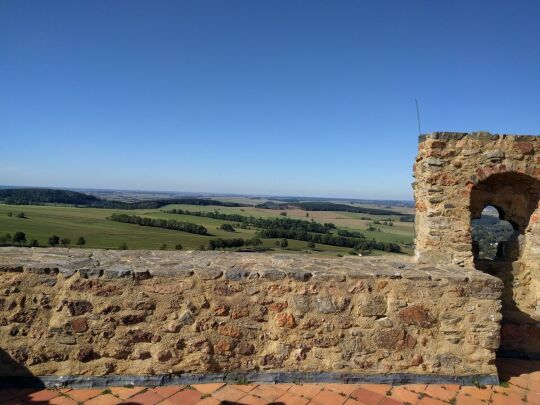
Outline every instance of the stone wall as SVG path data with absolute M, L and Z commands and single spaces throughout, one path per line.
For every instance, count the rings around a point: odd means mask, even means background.
M 407 257 L 322 258 L 313 256 L 204 252 L 97 251 L 77 249 L 0 248 L 0 346 L 1 350 L 0 375 L 42 376 L 51 383 L 74 382 L 78 376 L 95 378 L 105 375 L 110 383 L 117 376 L 153 377 L 164 374 L 185 380 L 259 379 L 274 380 L 328 380 L 359 381 L 382 377 L 386 381 L 425 381 L 496 382 L 495 351 L 499 346 L 500 296 L 503 285 L 498 279 L 478 271 L 450 265 L 426 266 L 413 264 Z
M 537 224 L 540 214 L 539 206 L 540 194 L 540 136 L 493 135 L 488 133 L 457 133 L 439 132 L 420 137 L 418 154 L 414 167 L 415 181 L 414 186 L 416 206 L 416 258 L 418 263 L 450 263 L 491 273 L 504 281 L 503 308 L 503 338 L 502 351 L 540 356 L 540 239 L 540 230 Z M 517 237 L 507 242 L 503 249 L 505 256 L 495 261 L 483 261 L 475 258 L 471 233 L 471 220 L 480 217 L 482 211 L 488 204 L 497 208 L 501 219 L 508 220 L 517 232 Z

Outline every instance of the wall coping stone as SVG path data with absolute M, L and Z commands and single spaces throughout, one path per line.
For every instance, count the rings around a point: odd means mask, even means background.
M 287 254 L 208 251 L 154 251 L 134 250 L 124 251 L 88 249 L 3 247 L 0 250 L 0 272 L 28 272 L 49 275 L 60 275 L 68 279 L 78 272 L 82 278 L 94 278 L 115 279 L 122 278 L 143 279 L 155 277 L 180 278 L 197 278 L 201 280 L 212 280 L 223 279 L 234 282 L 251 282 L 261 279 L 272 281 L 279 281 L 288 278 L 298 281 L 325 281 L 342 282 L 349 280 L 372 278 L 387 278 L 420 281 L 446 281 L 471 283 L 475 282 L 503 284 L 498 278 L 474 269 L 451 264 L 423 265 L 414 263 L 413 258 L 408 256 L 328 257 Z
M 486 131 L 464 132 L 449 132 L 442 131 L 438 132 L 434 132 L 419 135 L 419 144 L 429 139 L 434 139 L 442 141 L 459 140 L 466 138 L 483 141 L 488 141 L 502 139 L 509 139 L 517 142 L 522 141 L 540 140 L 540 135 L 518 134 L 493 134 Z

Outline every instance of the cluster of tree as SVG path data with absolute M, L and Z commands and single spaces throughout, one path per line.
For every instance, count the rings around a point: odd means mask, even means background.
M 229 239 L 225 239 L 219 238 L 210 240 L 208 244 L 208 250 L 216 250 L 228 248 L 238 248 L 246 246 L 247 247 L 256 247 L 262 244 L 262 240 L 256 237 L 251 239 L 245 240 L 241 238 Z
M 496 257 L 498 243 L 502 241 L 508 241 L 513 235 L 515 231 L 510 223 L 493 216 L 487 215 L 482 215 L 481 218 L 472 221 L 472 240 L 479 243 L 479 258 L 484 259 L 492 259 Z
M 17 231 L 13 235 L 7 234 L 0 236 L 0 246 L 9 246 L 16 245 L 21 246 L 25 245 L 31 247 L 40 247 L 39 243 L 36 239 L 32 239 L 28 241 L 24 232 Z M 57 235 L 53 235 L 48 238 L 48 245 L 55 247 L 55 246 L 60 245 L 67 247 L 71 244 L 71 240 L 68 238 L 61 238 Z M 77 245 L 80 247 L 84 246 L 86 243 L 85 237 L 80 236 L 77 241 Z
M 307 211 L 342 211 L 375 215 L 399 215 L 399 212 L 393 210 L 373 208 L 355 206 L 343 204 L 321 201 L 304 201 L 302 202 L 284 203 L 268 202 L 257 204 L 256 207 L 270 209 L 281 209 L 279 210 L 295 207 Z
M 15 215 L 17 218 L 26 219 L 28 218 L 24 212 L 20 212 Z M 8 218 L 9 217 L 13 217 L 13 212 L 12 213 L 11 211 L 7 213 Z
M 83 193 L 73 191 L 52 189 L 32 188 L 17 188 L 13 189 L 0 189 L 0 200 L 6 204 L 21 205 L 57 204 L 86 205 L 91 205 L 103 201 L 96 197 Z
M 235 232 L 235 231 L 234 227 L 230 224 L 226 223 L 223 223 L 220 227 L 221 230 L 228 232 Z
M 312 221 L 300 220 L 287 217 L 267 218 L 258 218 L 251 216 L 247 216 L 236 214 L 226 214 L 215 211 L 213 212 L 205 212 L 191 211 L 180 209 L 171 209 L 173 210 L 163 211 L 167 213 L 178 214 L 196 216 L 229 221 L 264 229 L 280 228 L 298 231 L 321 233 L 328 233 L 337 227 L 332 223 L 325 223 L 323 224 Z
M 385 242 L 377 242 L 374 240 L 368 240 L 364 238 L 354 238 L 331 234 L 325 234 L 313 233 L 291 229 L 274 228 L 272 229 L 262 229 L 257 231 L 257 235 L 262 238 L 279 238 L 292 239 L 316 243 L 334 246 L 364 249 L 373 249 L 391 252 L 401 252 L 401 248 L 398 244 Z
M 59 245 L 63 245 L 61 246 L 67 247 L 71 244 L 71 240 L 68 238 L 62 238 L 56 235 L 53 235 L 48 238 L 48 244 L 53 247 Z M 80 236 L 77 241 L 76 245 L 80 247 L 84 246 L 86 243 L 86 239 L 82 236 Z
M 374 219 L 373 224 L 381 225 L 379 224 L 390 226 L 394 226 L 393 222 L 390 220 L 375 220 Z
M 137 215 L 119 214 L 113 214 L 106 219 L 108 219 L 113 221 L 134 224 L 145 226 L 157 227 L 162 228 L 180 231 L 202 235 L 208 235 L 207 229 L 203 226 L 194 223 L 178 221 L 170 219 L 159 219 L 136 216 Z
M 415 218 L 415 216 L 413 215 L 401 215 L 399 219 L 400 222 L 414 222 Z
M 24 232 L 17 231 L 12 235 L 8 233 L 4 235 L 0 236 L 0 246 L 11 246 L 15 245 L 19 246 L 26 245 L 28 241 Z M 27 245 L 31 247 L 35 247 L 39 246 L 38 241 L 32 238 Z

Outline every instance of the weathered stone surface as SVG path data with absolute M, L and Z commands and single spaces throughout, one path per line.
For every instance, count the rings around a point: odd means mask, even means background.
M 540 298 L 540 136 L 494 135 L 483 132 L 471 133 L 435 133 L 424 136 L 420 139 L 414 171 L 414 189 L 416 206 L 415 229 L 415 254 L 418 263 L 425 263 L 433 266 L 453 264 L 466 269 L 488 272 L 504 281 L 502 300 L 503 323 L 519 324 L 524 328 L 531 326 L 540 330 L 540 312 L 537 308 Z M 497 261 L 485 261 L 474 257 L 478 255 L 477 241 L 473 241 L 470 221 L 480 217 L 483 209 L 489 205 L 495 207 L 501 218 L 510 222 L 516 231 L 516 236 L 499 245 L 499 256 Z M 540 353 L 540 340 L 505 339 L 503 334 L 501 351 Z M 480 298 L 493 299 L 500 294 L 496 288 L 486 288 L 480 283 L 471 283 L 466 286 L 467 292 Z M 422 316 L 419 312 L 413 313 L 403 312 L 404 321 L 420 326 Z M 462 342 L 462 338 L 454 334 L 447 339 L 456 343 Z M 438 272 L 429 271 L 433 280 L 440 280 Z M 490 346 L 496 343 L 492 339 L 484 338 L 484 344 Z M 456 270 L 456 275 L 465 276 L 463 272 Z M 442 136 L 445 143 L 444 147 L 440 146 Z
M 432 326 L 436 321 L 430 311 L 421 304 L 417 305 L 411 306 L 400 311 L 399 314 L 400 319 L 407 325 L 414 325 L 419 326 L 424 328 L 428 328 Z
M 19 348 L 28 348 L 17 353 L 18 361 L 36 375 L 86 375 L 110 373 L 132 375 L 168 373 L 175 369 L 183 373 L 225 372 L 266 370 L 305 372 L 335 371 L 374 374 L 388 373 L 495 374 L 493 362 L 497 345 L 501 284 L 493 277 L 474 270 L 445 265 L 417 267 L 409 258 L 396 259 L 373 257 L 330 258 L 306 256 L 207 252 L 145 252 L 91 251 L 83 249 L 26 249 L 0 248 L 0 262 L 7 268 L 23 268 L 22 272 L 0 272 L 0 300 L 0 336 L 3 350 L 13 356 Z M 41 263 L 48 268 L 69 268 L 71 261 L 86 260 L 90 255 L 102 270 L 91 276 L 78 270 L 68 277 L 61 274 L 39 274 L 24 270 L 25 262 Z M 104 275 L 110 266 L 135 267 L 149 272 L 150 278 L 123 277 L 114 278 Z M 507 332 L 522 341 L 533 336 L 530 328 Z M 336 276 L 310 277 L 298 276 L 312 271 Z M 40 281 L 43 276 L 54 279 L 54 285 L 45 285 Z M 5 371 L 0 364 L 0 375 Z

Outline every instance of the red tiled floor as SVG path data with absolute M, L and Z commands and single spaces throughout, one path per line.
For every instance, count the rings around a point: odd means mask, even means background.
M 110 394 L 103 394 L 105 395 L 100 395 L 89 400 L 84 403 L 86 405 L 114 405 L 118 404 L 123 401 L 122 400 Z
M 448 402 L 452 400 L 452 399 L 456 397 L 456 391 L 448 390 L 443 385 L 437 384 L 427 385 L 425 392 L 428 396 L 444 401 Z
M 347 397 L 332 391 L 324 389 L 320 392 L 314 397 L 313 396 L 312 402 L 323 405 L 331 404 L 340 405 L 346 401 Z
M 144 389 L 145 388 L 139 387 L 132 387 L 134 388 L 126 387 L 111 387 L 110 390 L 113 395 L 118 397 L 121 399 L 126 399 L 131 397 L 135 395 Z
M 269 403 L 261 398 L 248 394 L 240 399 L 237 404 L 248 405 L 266 405 Z
M 351 395 L 351 397 L 367 405 L 378 405 L 384 397 L 384 395 L 362 388 L 358 388 L 358 389 L 354 391 Z
M 184 405 L 191 405 L 197 403 L 201 399 L 202 395 L 199 391 L 192 389 L 187 388 L 179 392 L 166 399 L 167 401 L 173 404 Z
M 276 400 L 276 403 L 287 405 L 304 405 L 308 403 L 309 399 L 294 394 L 290 392 L 285 392 L 285 394 L 280 397 Z
M 228 385 L 234 388 L 243 392 L 248 393 L 250 392 L 257 387 L 257 384 L 232 384 Z
M 150 390 L 146 391 L 138 394 L 133 397 L 132 397 L 125 401 L 131 404 L 132 403 L 137 403 L 137 405 L 152 405 L 156 404 L 161 401 L 163 401 L 163 397 L 160 396 L 154 392 Z
M 391 399 L 392 398 L 398 401 L 410 403 L 412 405 L 416 405 L 419 399 L 418 394 L 400 386 L 397 386 L 392 389 L 391 395 Z
M 357 389 L 361 387 L 359 384 L 337 384 L 329 383 L 324 385 L 325 389 L 328 389 L 338 393 L 344 394 L 348 396 Z
M 100 389 L 79 389 L 77 390 L 72 390 L 66 394 L 70 397 L 70 398 L 78 402 L 83 402 L 95 397 L 100 394 L 104 390 Z
M 212 397 L 223 401 L 236 401 L 238 400 L 246 395 L 246 393 L 237 389 L 233 387 L 227 385 L 212 394 Z
M 40 402 L 45 403 L 51 399 L 56 397 L 60 395 L 58 391 L 43 389 L 37 391 L 28 393 L 25 395 L 20 396 L 20 398 L 29 403 L 38 403 Z
M 314 397 L 316 395 L 322 390 L 322 386 L 318 384 L 303 384 L 299 385 L 294 385 L 287 391 L 294 394 L 310 399 Z
M 262 384 L 253 389 L 249 394 L 254 396 L 259 397 L 268 402 L 272 402 L 276 400 L 276 399 L 281 396 L 286 392 L 277 387 L 279 385 L 267 384 Z
M 200 392 L 204 394 L 210 394 L 214 392 L 225 385 L 224 383 L 211 383 L 207 384 L 200 384 L 192 385 L 193 388 Z
M 155 393 L 164 398 L 167 398 L 178 392 L 184 388 L 186 386 L 182 385 L 172 385 L 168 386 L 163 386 L 151 388 L 151 391 L 155 392 Z
M 48 401 L 47 405 L 76 405 L 79 403 L 78 402 L 66 396 L 58 396 Z

